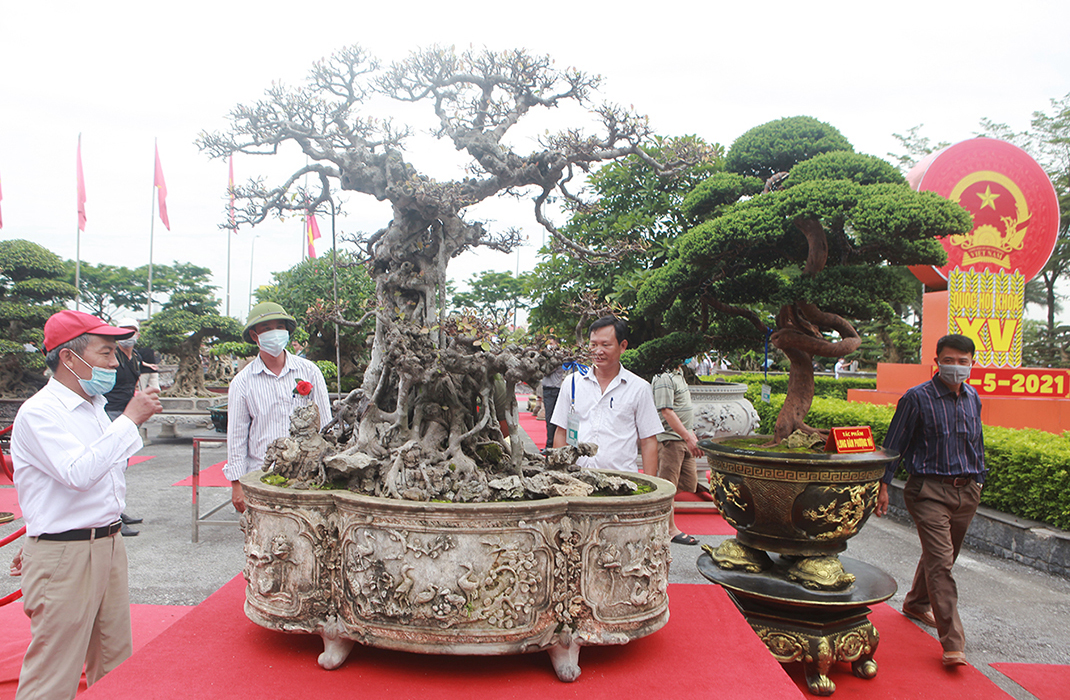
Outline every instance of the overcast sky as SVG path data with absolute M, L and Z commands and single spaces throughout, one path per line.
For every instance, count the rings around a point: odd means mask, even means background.
M 522 47 L 553 56 L 558 63 L 604 76 L 602 97 L 648 114 L 656 132 L 668 135 L 694 134 L 726 146 L 749 128 L 780 117 L 809 115 L 835 125 L 859 151 L 884 157 L 898 145 L 892 136 L 920 123 L 932 140 L 957 142 L 972 137 L 982 116 L 1027 129 L 1031 114 L 1070 91 L 1070 4 L 1063 0 L 1020 0 L 1016 3 L 932 0 L 891 3 L 835 2 L 657 2 L 643 3 L 411 1 L 405 3 L 232 1 L 165 3 L 125 2 L 0 2 L 0 183 L 3 239 L 28 238 L 71 260 L 76 255 L 75 150 L 81 132 L 89 224 L 80 239 L 82 261 L 136 267 L 149 261 L 154 138 L 158 144 L 169 193 L 170 233 L 156 219 L 153 263 L 189 262 L 211 268 L 222 299 L 227 291 L 227 235 L 221 229 L 227 174 L 226 161 L 211 161 L 193 145 L 199 132 L 223 129 L 232 106 L 257 99 L 272 82 L 300 83 L 314 61 L 343 46 L 359 42 L 384 61 L 403 58 L 410 50 L 434 44 L 499 49 Z M 272 221 L 230 237 L 230 313 L 243 319 L 251 285 L 269 284 L 272 273 L 299 263 L 303 246 L 300 220 Z M 451 265 L 451 276 L 460 283 L 482 269 L 530 270 L 544 236 L 527 203 L 510 200 L 471 212 L 495 226 L 522 226 L 531 242 L 517 254 L 467 253 Z M 350 194 L 340 232 L 375 231 L 388 222 L 388 207 Z M 291 172 L 304 160 L 236 157 L 235 179 Z M 451 178 L 449 148 L 433 148 L 409 154 L 416 167 Z M 320 254 L 329 251 L 329 222 L 321 222 Z

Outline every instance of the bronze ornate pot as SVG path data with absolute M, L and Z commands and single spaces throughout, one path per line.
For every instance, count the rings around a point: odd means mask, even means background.
M 859 531 L 875 507 L 880 478 L 884 475 L 886 464 L 899 456 L 891 451 L 845 454 L 774 452 L 730 447 L 721 440 L 704 440 L 699 443 L 706 453 L 711 470 L 711 491 L 726 521 L 736 529 L 738 542 L 752 548 L 796 557 L 816 557 L 834 555 L 845 550 L 847 540 Z

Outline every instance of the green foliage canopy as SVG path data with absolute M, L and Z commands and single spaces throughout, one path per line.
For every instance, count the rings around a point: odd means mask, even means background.
M 452 306 L 457 312 L 469 308 L 482 317 L 492 321 L 500 327 L 508 325 L 512 320 L 517 309 L 529 307 L 528 289 L 530 285 L 530 275 L 524 272 L 515 278 L 511 272 L 501 272 L 488 270 L 474 275 L 467 281 L 470 291 L 455 293 L 452 298 Z
M 571 256 L 550 250 L 532 273 L 530 293 L 538 302 L 528 316 L 532 328 L 559 337 L 568 337 L 574 328 L 592 319 L 588 314 L 597 313 L 591 302 L 626 310 L 634 306 L 637 292 L 649 271 L 662 266 L 674 255 L 673 241 L 689 227 L 689 216 L 680 206 L 685 194 L 722 168 L 721 147 L 694 136 L 656 137 L 650 151 L 656 159 L 686 147 L 705 155 L 693 164 L 669 176 L 657 172 L 641 159 L 633 156 L 607 164 L 591 175 L 589 183 L 595 195 L 593 203 L 573 206 L 571 218 L 563 229 L 571 238 L 589 249 L 627 251 L 611 263 L 596 265 L 578 265 Z M 658 335 L 656 329 L 646 327 L 644 319 L 633 317 L 629 322 L 634 341 Z M 746 186 L 733 181 L 737 188 Z
M 726 157 L 725 167 L 727 171 L 758 178 L 763 182 L 776 173 L 790 171 L 797 164 L 820 154 L 836 151 L 853 151 L 853 145 L 834 127 L 809 116 L 798 116 L 776 120 L 751 129 L 736 139 Z
M 76 296 L 76 288 L 62 281 L 64 270 L 63 262 L 58 256 L 40 245 L 26 240 L 0 240 L 0 328 L 4 329 L 0 335 L 0 393 L 20 395 L 30 393 L 43 383 L 44 360 L 39 353 L 26 351 L 26 343 L 43 349 L 43 327 L 46 320 L 54 313 L 64 308 L 64 303 Z
M 685 331 L 710 338 L 719 350 L 760 348 L 764 342 L 763 332 L 753 323 L 739 323 L 748 313 L 772 330 L 773 315 L 778 308 L 800 301 L 816 304 L 823 311 L 854 319 L 896 319 L 899 304 L 913 298 L 913 285 L 904 285 L 902 274 L 893 265 L 938 264 L 947 257 L 935 237 L 968 230 L 971 224 L 968 212 L 933 193 L 913 193 L 893 166 L 876 158 L 844 151 L 822 153 L 794 165 L 780 190 L 727 202 L 721 173 L 693 190 L 685 200 L 688 211 L 707 217 L 675 242 L 678 256 L 648 276 L 637 298 L 640 315 L 660 317 L 666 331 Z M 793 143 L 789 160 L 776 156 L 771 172 L 793 159 L 840 142 L 826 129 L 818 129 L 819 144 L 807 146 L 799 139 L 785 137 L 783 127 L 800 122 L 785 120 L 747 132 L 744 151 L 757 158 L 775 143 Z M 813 250 L 798 222 L 818 221 L 826 247 L 819 275 L 803 274 Z M 732 160 L 733 144 L 728 162 L 752 172 L 762 171 L 755 161 Z M 729 307 L 746 311 L 742 316 L 725 313 Z M 766 135 L 761 149 L 756 135 Z M 687 355 L 667 359 L 670 364 Z M 801 134 L 815 133 L 807 127 Z

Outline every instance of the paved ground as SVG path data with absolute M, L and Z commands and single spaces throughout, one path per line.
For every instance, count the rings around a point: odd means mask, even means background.
M 153 428 L 148 445 L 138 454 L 155 457 L 128 470 L 128 512 L 145 518 L 137 538 L 128 538 L 131 599 L 133 603 L 196 605 L 238 573 L 243 565 L 242 537 L 234 510 L 228 505 L 212 518 L 233 520 L 233 526 L 201 526 L 198 544 L 191 543 L 191 488 L 170 486 L 191 474 L 193 436 L 212 434 L 185 429 L 179 438 L 162 440 Z M 1034 697 L 988 665 L 991 661 L 1070 664 L 1070 579 L 1046 574 L 1018 564 L 965 550 L 955 567 L 960 593 L 960 610 L 967 630 L 969 661 L 1015 698 L 1026 699 Z M 918 555 L 917 537 L 909 525 L 889 519 L 871 518 L 861 533 L 851 541 L 846 555 L 880 567 L 895 578 L 900 590 L 888 603 L 898 609 L 912 578 Z M 670 572 L 671 582 L 706 583 L 694 566 L 700 552 L 698 547 L 672 545 L 673 562 Z M 202 488 L 202 511 L 229 499 L 229 488 Z M 203 444 L 202 469 L 225 459 L 223 444 Z M 13 589 L 18 582 L 1 575 L 0 596 Z M 0 538 L 18 529 L 21 521 L 0 526 Z M 13 553 L 13 544 L 0 551 L 4 571 Z M 716 544 L 722 537 L 700 537 L 704 543 Z

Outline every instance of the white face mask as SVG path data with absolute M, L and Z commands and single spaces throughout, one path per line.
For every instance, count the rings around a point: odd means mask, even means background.
M 284 352 L 285 348 L 289 341 L 289 332 L 284 329 L 274 329 L 276 330 L 267 331 L 258 335 L 257 340 L 259 348 L 263 351 L 274 357 L 278 357 Z
M 948 364 L 940 364 L 938 367 L 938 373 L 942 380 L 950 384 L 959 384 L 966 381 L 970 377 L 972 366 L 968 365 Z

